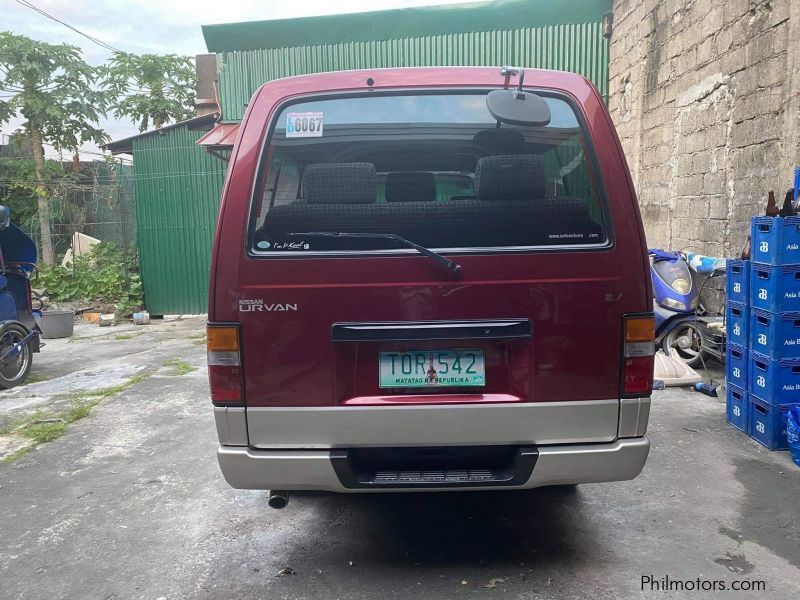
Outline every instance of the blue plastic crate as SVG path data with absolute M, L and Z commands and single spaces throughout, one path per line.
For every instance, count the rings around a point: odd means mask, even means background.
M 787 403 L 800 403 L 800 358 L 782 359 L 774 359 L 752 350 L 750 354 L 749 377 L 749 389 L 750 393 L 771 404 L 775 405 Z
M 737 386 L 727 383 L 727 390 L 726 413 L 728 423 L 742 431 L 748 434 L 748 419 L 750 410 L 749 403 L 749 395 L 745 390 Z
M 726 351 L 726 380 L 728 384 L 732 384 L 746 390 L 749 384 L 748 376 L 749 362 L 749 351 L 743 346 L 733 343 L 728 343 Z
M 751 236 L 751 257 L 753 262 L 777 266 L 800 264 L 800 217 L 754 217 L 752 221 Z
M 750 294 L 752 307 L 773 312 L 785 312 L 800 311 L 800 265 L 773 266 L 753 263 L 751 267 L 751 279 Z
M 748 434 L 755 440 L 771 450 L 788 450 L 786 431 L 786 414 L 791 407 L 798 404 L 791 403 L 776 405 L 771 404 L 751 394 L 749 396 Z
M 800 312 L 789 312 L 775 313 L 752 308 L 751 313 L 750 331 L 751 349 L 774 359 L 787 358 L 800 358 Z
M 727 300 L 745 304 L 749 304 L 750 298 L 749 292 L 750 284 L 750 261 L 738 259 L 728 259 L 726 266 L 726 290 Z
M 728 301 L 726 307 L 726 329 L 727 341 L 745 347 L 749 347 L 750 309 L 748 305 L 736 302 Z

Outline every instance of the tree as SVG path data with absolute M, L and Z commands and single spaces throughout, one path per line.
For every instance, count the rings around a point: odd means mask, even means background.
M 7 32 L 0 32 L 0 92 L 4 93 L 0 101 L 0 125 L 19 113 L 24 118 L 23 129 L 31 144 L 37 185 L 36 193 L 41 233 L 42 257 L 45 264 L 52 265 L 55 261 L 49 218 L 46 188 L 44 184 L 44 164 L 43 143 L 50 143 L 58 150 L 69 150 L 76 156 L 80 146 L 90 141 L 101 144 L 108 138 L 97 124 L 106 107 L 106 95 L 96 88 L 98 70 L 82 60 L 79 48 L 66 44 L 49 44 Z
M 119 52 L 114 55 L 104 70 L 104 77 L 106 88 L 113 98 L 112 104 L 116 118 L 128 117 L 138 125 L 140 132 L 146 131 L 151 122 L 156 129 L 172 121 L 175 122 L 187 119 L 194 115 L 196 76 L 192 59 L 187 56 L 145 54 L 141 55 Z

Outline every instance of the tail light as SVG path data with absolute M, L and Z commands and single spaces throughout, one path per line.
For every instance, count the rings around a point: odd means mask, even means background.
M 212 402 L 216 404 L 239 404 L 244 403 L 243 380 L 241 361 L 240 331 L 237 325 L 223 325 L 207 324 L 207 358 Z
M 655 326 L 653 314 L 645 314 L 643 315 L 628 315 L 624 316 L 623 341 L 622 396 L 630 396 L 649 395 L 652 391 L 655 348 Z

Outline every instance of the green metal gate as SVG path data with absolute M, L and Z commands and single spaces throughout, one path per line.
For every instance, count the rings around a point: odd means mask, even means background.
M 205 131 L 192 131 L 184 124 L 132 140 L 135 164 L 135 184 L 137 231 L 141 271 L 147 309 L 154 314 L 197 314 L 207 312 L 208 287 L 211 249 L 226 167 L 226 163 L 208 154 L 194 143 Z

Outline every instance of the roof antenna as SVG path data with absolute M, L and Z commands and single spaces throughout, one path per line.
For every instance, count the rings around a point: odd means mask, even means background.
M 519 82 L 516 94 L 516 96 L 518 99 L 523 97 L 524 92 L 523 91 L 523 85 L 525 74 L 524 69 L 520 69 L 519 72 Z

